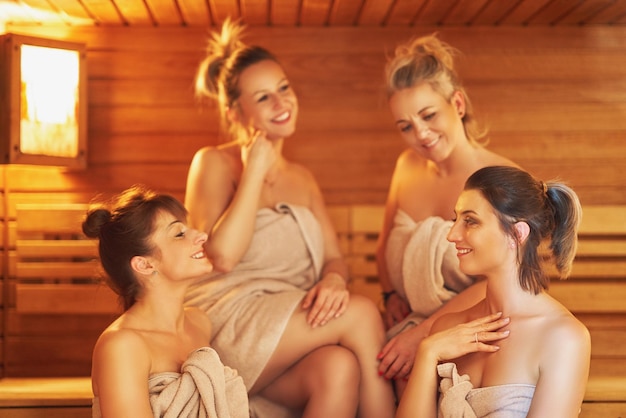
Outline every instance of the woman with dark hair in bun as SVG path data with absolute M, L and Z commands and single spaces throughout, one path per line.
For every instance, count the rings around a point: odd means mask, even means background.
M 249 417 L 247 394 L 242 380 L 234 370 L 224 366 L 216 352 L 210 347 L 211 327 L 209 318 L 200 309 L 184 306 L 184 299 L 188 285 L 213 271 L 213 266 L 205 255 L 203 245 L 207 239 L 207 234 L 186 226 L 186 210 L 180 202 L 168 195 L 158 194 L 136 185 L 122 193 L 110 202 L 104 202 L 89 210 L 83 224 L 83 231 L 89 237 L 98 239 L 100 260 L 110 286 L 118 295 L 125 311 L 100 335 L 93 352 L 91 380 L 94 397 L 92 417 L 117 418 L 123 417 L 146 418 L 167 416 L 188 417 Z
M 199 66 L 196 87 L 197 95 L 217 100 L 224 124 L 233 141 L 217 146 L 204 147 L 195 154 L 189 170 L 185 201 L 191 225 L 209 234 L 203 247 L 217 270 L 202 282 L 191 286 L 186 302 L 207 311 L 214 326 L 212 343 L 226 364 L 238 370 L 251 394 L 251 408 L 254 414 L 257 398 L 278 404 L 306 417 L 354 417 L 357 410 L 360 417 L 391 418 L 396 410 L 391 384 L 378 374 L 376 357 L 384 342 L 384 328 L 378 309 L 371 300 L 348 292 L 348 272 L 318 184 L 308 169 L 285 158 L 282 153 L 283 144 L 295 131 L 299 102 L 282 67 L 271 53 L 261 47 L 245 45 L 241 40 L 242 27 L 227 21 L 211 38 L 206 57 Z
M 577 232 L 582 213 L 578 198 L 573 190 L 561 182 L 542 182 L 516 167 L 493 166 L 480 169 L 469 177 L 455 207 L 453 225 L 448 234 L 448 240 L 454 244 L 460 268 L 465 274 L 484 277 L 487 295 L 469 309 L 440 316 L 433 325 L 431 334 L 419 343 L 413 368 L 398 410 L 398 418 L 419 417 L 427 418 L 444 417 L 551 417 L 574 418 L 579 415 L 588 378 L 590 359 L 590 337 L 587 328 L 561 304 L 548 294 L 549 278 L 538 247 L 545 243 L 561 280 L 568 277 L 577 248 Z

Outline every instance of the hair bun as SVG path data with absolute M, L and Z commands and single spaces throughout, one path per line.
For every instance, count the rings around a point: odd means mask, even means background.
M 111 220 L 112 216 L 111 212 L 107 209 L 103 208 L 97 208 L 95 209 L 89 210 L 84 221 L 83 220 L 82 227 L 83 233 L 90 238 L 99 238 L 100 236 L 102 227 Z

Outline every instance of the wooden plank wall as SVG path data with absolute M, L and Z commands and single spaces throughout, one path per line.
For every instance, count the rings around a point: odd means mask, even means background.
M 491 127 L 491 147 L 544 178 L 560 177 L 576 188 L 584 205 L 626 204 L 626 116 L 626 29 L 617 27 L 501 28 L 458 28 L 439 29 L 440 36 L 462 51 L 459 69 L 480 118 Z M 7 26 L 7 31 L 87 43 L 88 75 L 88 169 L 80 171 L 18 166 L 0 166 L 3 234 L 5 246 L 9 222 L 14 220 L 15 206 L 20 203 L 86 202 L 97 194 L 110 195 L 138 182 L 183 198 L 188 165 L 195 151 L 205 145 L 221 142 L 215 105 L 198 103 L 193 96 L 192 85 L 196 66 L 202 57 L 208 30 L 204 28 L 147 28 Z M 395 160 L 404 146 L 393 125 L 383 92 L 383 69 L 386 57 L 397 44 L 417 35 L 431 33 L 439 28 L 319 28 L 257 28 L 250 30 L 248 40 L 271 49 L 282 62 L 301 101 L 298 133 L 286 143 L 285 154 L 309 167 L 317 177 L 329 204 L 383 204 Z M 4 315 L 1 329 L 21 330 L 62 328 L 65 319 L 51 318 L 46 322 Z M 78 323 L 73 324 L 96 336 L 103 323 Z M 3 278 L 7 278 L 5 257 L 3 253 Z M 28 338 L 22 339 L 24 351 L 28 349 Z M 1 301 L 11 302 L 6 291 Z M 68 373 L 84 374 L 83 368 Z
M 618 27 L 466 28 L 440 29 L 440 36 L 462 51 L 460 71 L 481 119 L 491 127 L 491 147 L 542 177 L 560 177 L 575 186 L 585 204 L 626 204 L 626 140 L 626 29 Z M 213 105 L 200 105 L 193 99 L 192 84 L 195 68 L 203 54 L 207 28 L 111 28 L 103 27 L 75 29 L 8 26 L 9 31 L 87 42 L 89 82 L 88 170 L 74 173 L 10 167 L 6 170 L 8 191 L 22 193 L 55 191 L 116 192 L 138 181 L 182 196 L 189 162 L 198 147 L 219 142 L 217 113 Z M 286 154 L 310 167 L 320 182 L 329 204 L 383 203 L 395 159 L 404 145 L 394 129 L 382 89 L 384 58 L 399 43 L 413 36 L 432 32 L 437 28 L 256 28 L 249 32 L 249 41 L 268 47 L 281 59 L 300 98 L 300 116 L 297 134 L 286 145 Z

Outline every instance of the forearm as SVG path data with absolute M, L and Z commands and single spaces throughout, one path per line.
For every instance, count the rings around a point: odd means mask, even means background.
M 342 257 L 338 256 L 329 260 L 325 262 L 324 267 L 323 265 L 321 276 L 322 278 L 331 273 L 335 273 L 342 277 L 345 281 L 347 286 L 348 282 L 349 284 L 350 279 L 347 265 Z
M 217 269 L 230 271 L 241 259 L 247 250 L 255 232 L 258 207 L 263 182 L 263 178 L 250 175 L 244 170 L 240 183 L 229 205 L 210 232 L 210 238 L 205 246 Z
M 405 390 L 402 397 L 397 411 L 396 418 L 411 418 L 416 417 L 431 418 L 435 418 L 437 414 L 437 393 L 438 387 L 437 366 L 438 362 L 435 356 L 427 351 L 424 344 L 420 344 L 410 376 Z

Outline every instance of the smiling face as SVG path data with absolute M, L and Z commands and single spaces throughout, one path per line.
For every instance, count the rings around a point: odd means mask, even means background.
M 415 86 L 399 90 L 392 94 L 389 100 L 389 104 L 396 126 L 407 144 L 426 158 L 436 162 L 444 161 L 450 154 L 459 141 L 467 141 L 462 121 L 462 117 L 465 111 L 463 96 L 459 91 L 454 92 L 450 101 L 432 87 L 430 83 L 423 82 Z
M 152 262 L 159 274 L 172 280 L 185 280 L 202 276 L 211 273 L 213 266 L 204 253 L 203 245 L 207 240 L 207 234 L 191 228 L 187 227 L 185 223 L 167 211 L 160 211 L 156 218 L 154 231 L 151 240 L 156 249 Z
M 287 137 L 294 133 L 296 124 L 298 109 L 297 98 L 281 66 L 273 60 L 264 60 L 250 66 L 241 73 L 239 80 L 240 96 L 237 102 L 234 118 L 245 127 L 252 127 L 266 133 L 268 139 L 279 139 Z
M 448 241 L 454 243 L 456 248 L 461 270 L 466 274 L 480 276 L 501 275 L 512 272 L 517 268 L 515 240 L 504 232 L 493 208 L 478 190 L 467 190 L 462 192 L 457 201 L 455 212 L 456 219 L 447 237 Z

